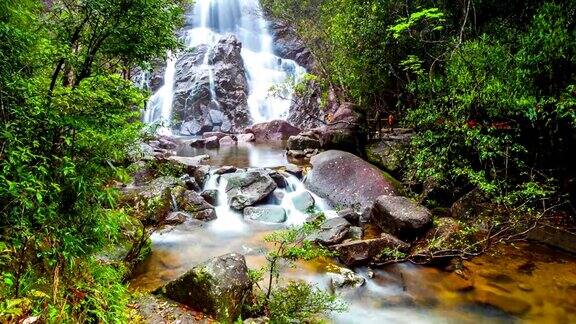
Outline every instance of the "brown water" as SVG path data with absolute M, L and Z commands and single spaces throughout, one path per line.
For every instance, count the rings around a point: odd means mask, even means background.
M 518 245 L 496 246 L 490 253 L 462 263 L 458 270 L 452 272 L 430 267 L 417 266 L 409 263 L 392 265 L 381 269 L 358 268 L 354 270 L 366 278 L 366 284 L 361 287 L 346 289 L 338 292 L 343 300 L 348 303 L 348 311 L 330 316 L 332 321 L 338 323 L 504 323 L 517 322 L 540 323 L 576 323 L 576 257 L 538 245 L 523 243 Z M 261 268 L 265 262 L 263 255 L 268 247 L 263 242 L 263 236 L 283 226 L 257 223 L 244 221 L 240 215 L 220 211 L 218 220 L 205 224 L 201 227 L 184 224 L 152 235 L 153 250 L 149 259 L 141 266 L 131 284 L 134 289 L 151 290 L 177 277 L 192 267 L 212 257 L 232 252 L 244 253 L 250 268 Z M 214 165 L 261 166 L 273 167 L 286 163 L 282 146 L 251 145 L 247 147 L 225 148 L 217 151 L 180 149 L 180 155 L 210 154 Z M 329 278 L 327 274 L 334 265 L 334 260 L 320 260 L 315 262 L 299 263 L 296 268 L 286 270 L 284 278 L 304 279 L 326 289 L 329 285 Z

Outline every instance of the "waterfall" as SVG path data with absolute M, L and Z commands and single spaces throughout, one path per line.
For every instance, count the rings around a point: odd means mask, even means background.
M 263 17 L 260 5 L 258 0 L 196 0 L 194 5 L 186 14 L 187 28 L 183 32 L 185 49 L 191 49 L 203 44 L 208 45 L 202 67 L 208 71 L 210 78 L 210 89 L 215 106 L 219 107 L 214 86 L 214 75 L 208 60 L 209 53 L 219 39 L 226 34 L 234 34 L 242 44 L 241 55 L 245 66 L 249 89 L 248 106 L 251 117 L 255 123 L 278 119 L 286 119 L 288 115 L 292 93 L 291 89 L 281 85 L 289 80 L 298 81 L 305 72 L 304 68 L 291 60 L 280 58 L 273 53 L 273 38 L 268 29 L 268 23 Z M 170 126 L 174 93 L 175 58 L 170 55 L 164 77 L 164 85 L 150 99 L 144 117 L 144 123 L 161 123 L 166 131 Z M 274 87 L 276 95 L 270 93 Z

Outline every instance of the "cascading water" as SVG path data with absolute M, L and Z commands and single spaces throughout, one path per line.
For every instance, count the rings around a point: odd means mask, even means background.
M 299 80 L 306 70 L 291 60 L 283 59 L 273 54 L 272 46 L 273 39 L 268 30 L 268 24 L 262 16 L 261 8 L 258 0 L 196 0 L 193 8 L 188 12 L 186 17 L 189 28 L 184 30 L 183 36 L 186 49 L 191 49 L 203 44 L 208 46 L 201 69 L 208 70 L 210 78 L 210 90 L 214 104 L 218 107 L 218 100 L 216 96 L 213 71 L 208 61 L 210 51 L 221 37 L 227 34 L 235 34 L 242 44 L 242 49 L 241 53 L 246 71 L 249 89 L 248 106 L 252 121 L 256 123 L 277 119 L 287 119 L 292 93 L 286 82 Z M 168 130 L 171 120 L 174 91 L 175 58 L 171 57 L 168 62 L 164 77 L 164 86 L 155 93 L 150 100 L 144 116 L 144 122 L 149 124 L 160 123 L 165 126 L 164 130 Z

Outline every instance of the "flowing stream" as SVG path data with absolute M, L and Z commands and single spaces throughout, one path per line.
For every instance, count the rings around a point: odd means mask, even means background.
M 576 303 L 571 297 L 576 293 L 576 262 L 572 257 L 546 249 L 529 246 L 521 246 L 505 252 L 513 256 L 485 256 L 465 264 L 474 286 L 473 291 L 451 273 L 436 269 L 408 264 L 393 265 L 380 269 L 359 268 L 354 270 L 366 279 L 364 286 L 337 291 L 349 306 L 347 311 L 332 315 L 331 320 L 340 323 L 501 323 L 523 320 L 535 322 L 545 318 L 557 323 L 575 321 Z M 203 189 L 213 189 L 219 192 L 216 208 L 217 220 L 201 224 L 189 222 L 152 234 L 153 247 L 151 256 L 138 270 L 131 284 L 134 289 L 150 290 L 176 278 L 194 266 L 210 258 L 233 252 L 245 254 L 249 268 L 261 268 L 265 263 L 265 251 L 269 248 L 263 240 L 265 235 L 279 229 L 303 223 L 307 215 L 295 207 L 293 197 L 307 193 L 305 185 L 295 177 L 288 176 L 286 189 L 277 189 L 266 203 L 280 206 L 286 210 L 288 220 L 280 225 L 248 221 L 228 206 L 224 190 L 225 182 L 212 173 Z M 291 77 L 299 77 L 305 70 L 292 61 L 279 58 L 272 53 L 272 39 L 265 20 L 259 15 L 260 9 L 258 0 L 196 0 L 194 7 L 187 15 L 189 29 L 183 32 L 187 49 L 203 44 L 213 45 L 223 34 L 234 33 L 243 44 L 242 55 L 248 76 L 250 92 L 248 102 L 252 119 L 257 122 L 286 118 L 290 104 L 289 93 L 281 98 L 269 96 L 269 89 Z M 211 150 L 191 148 L 184 139 L 176 154 L 183 156 L 211 155 L 210 163 L 215 166 L 232 165 L 241 168 L 275 168 L 287 164 L 283 143 L 267 143 L 263 145 L 246 144 Z M 176 57 L 170 54 L 164 77 L 166 83 L 150 99 L 144 119 L 147 123 L 161 122 L 169 126 L 171 118 Z M 335 260 L 320 260 L 313 262 L 299 263 L 296 268 L 286 270 L 282 277 L 306 280 L 323 289 L 330 288 L 330 273 L 336 265 Z M 505 295 L 497 308 L 478 301 L 478 291 Z M 326 201 L 313 194 L 317 210 L 325 211 L 330 218 L 335 213 Z M 522 302 L 527 305 L 519 314 L 501 311 L 509 305 L 513 311 L 519 311 L 517 305 Z M 202 64 L 202 69 L 212 70 L 206 57 Z M 217 104 L 212 73 L 210 89 Z M 170 135 L 170 126 L 161 131 Z M 529 276 L 524 268 L 532 269 Z

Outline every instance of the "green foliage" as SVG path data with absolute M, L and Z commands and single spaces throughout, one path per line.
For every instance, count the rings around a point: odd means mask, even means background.
M 118 195 L 114 182 L 127 176 L 124 168 L 129 158 L 128 153 L 140 135 L 139 110 L 143 108 L 147 94 L 135 88 L 129 80 L 129 70 L 178 47 L 174 31 L 181 21 L 179 2 L 165 0 L 89 1 L 11 1 L 0 2 L 0 159 L 0 239 L 1 255 L 0 272 L 2 276 L 0 317 L 14 322 L 25 316 L 36 315 L 49 322 L 107 322 L 123 320 L 127 293 L 121 282 L 126 269 L 111 267 L 94 258 L 110 245 L 124 240 L 126 214 L 115 209 Z

